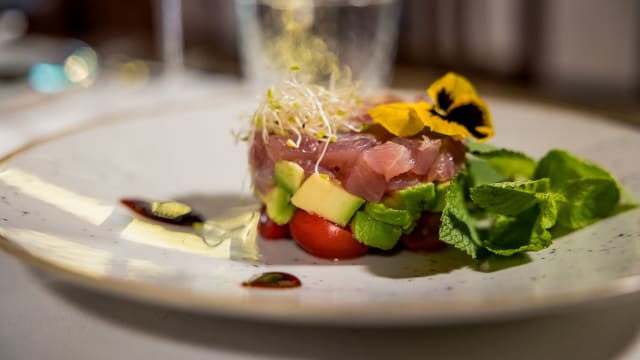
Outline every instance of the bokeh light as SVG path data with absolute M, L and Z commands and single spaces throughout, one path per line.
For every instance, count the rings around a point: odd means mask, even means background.
M 97 76 L 99 67 L 98 56 L 94 50 L 86 45 L 77 49 L 67 57 L 65 59 L 62 64 L 55 64 L 43 63 L 35 64 L 31 69 L 29 75 L 29 82 L 32 88 L 37 91 L 43 93 L 58 93 L 72 88 L 79 87 L 87 88 L 93 84 Z
M 37 91 L 43 93 L 57 93 L 62 91 L 69 87 L 69 81 L 65 74 L 64 69 L 61 65 L 40 63 L 42 64 L 37 64 L 32 67 L 29 74 L 29 82 L 32 88 Z
M 72 83 L 83 87 L 87 87 L 93 84 L 98 67 L 98 58 L 96 53 L 90 47 L 84 47 L 77 50 L 64 61 L 64 72 L 68 80 Z

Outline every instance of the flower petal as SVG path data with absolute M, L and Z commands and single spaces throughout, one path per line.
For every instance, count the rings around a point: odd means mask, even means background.
M 463 139 L 470 136 L 470 134 L 466 128 L 462 125 L 455 122 L 451 122 L 446 120 L 440 115 L 433 110 L 423 111 L 419 112 L 421 118 L 424 125 L 428 128 L 433 132 L 453 137 L 457 139 Z
M 457 123 L 465 127 L 470 135 L 480 141 L 484 141 L 493 136 L 494 133 L 492 121 L 488 108 L 485 102 L 475 95 L 464 95 L 455 99 L 453 104 L 445 117 L 447 121 Z
M 462 96 L 473 96 L 477 97 L 476 91 L 472 84 L 464 77 L 451 71 L 432 83 L 426 91 L 436 106 L 440 109 L 444 111 L 450 110 L 456 99 Z
M 424 126 L 420 116 L 416 112 L 414 103 L 407 103 L 401 102 L 399 103 L 395 103 L 379 105 L 368 111 L 373 120 L 373 122 L 381 125 L 388 131 L 396 136 L 405 137 L 417 134 L 423 130 Z

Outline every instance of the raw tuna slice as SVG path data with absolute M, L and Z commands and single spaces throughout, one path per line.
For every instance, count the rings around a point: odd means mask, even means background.
M 378 143 L 374 136 L 370 134 L 346 134 L 339 137 L 338 141 L 331 143 L 321 162 L 322 166 L 338 173 L 352 166 L 360 154 L 364 151 L 374 146 Z
M 364 159 L 364 153 L 361 153 L 354 165 L 342 180 L 342 184 L 345 189 L 352 194 L 359 196 L 371 202 L 379 202 L 384 194 L 386 189 L 387 183 L 383 175 L 377 173 L 370 168 Z
M 411 172 L 394 177 L 390 180 L 387 185 L 387 191 L 399 190 L 408 187 L 416 185 L 420 182 L 420 178 L 415 174 Z
M 286 140 L 296 140 L 293 138 L 271 135 L 268 139 L 266 146 L 266 150 L 270 158 L 275 161 L 280 160 L 287 160 L 291 161 L 304 160 L 316 160 L 320 154 L 322 144 L 321 142 L 306 135 L 302 136 L 300 144 L 297 148 L 288 145 Z M 261 138 L 261 134 L 256 134 L 256 136 Z
M 402 145 L 390 141 L 367 150 L 363 154 L 363 159 L 370 168 L 377 173 L 383 175 L 386 180 L 387 181 L 396 176 L 407 172 L 413 168 L 415 161 L 412 157 L 409 149 Z
M 441 146 L 441 139 L 431 139 L 427 137 L 420 139 L 413 139 L 396 137 L 390 141 L 392 141 L 408 148 L 411 150 L 411 155 L 414 160 L 414 166 L 410 171 L 415 174 L 421 176 L 425 175 L 429 170 L 437 157 L 438 157 Z
M 255 137 L 249 149 L 249 163 L 254 185 L 258 191 L 264 194 L 274 185 L 274 162 L 268 155 L 266 151 L 265 145 L 261 137 Z
M 453 155 L 449 153 L 440 153 L 431 167 L 427 176 L 427 181 L 434 181 L 438 182 L 447 181 L 453 178 L 457 171 L 457 167 L 454 161 Z

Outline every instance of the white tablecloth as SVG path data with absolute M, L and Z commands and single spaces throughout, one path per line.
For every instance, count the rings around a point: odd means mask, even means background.
M 481 324 L 433 327 L 387 328 L 338 328 L 257 322 L 183 312 L 94 292 L 58 280 L 38 269 L 25 265 L 11 255 L 0 250 L 0 359 L 333 359 L 640 359 L 640 305 L 630 301 L 613 304 L 607 303 L 562 314 Z M 145 89 L 131 90 L 115 89 L 112 85 L 100 83 L 90 89 L 48 97 L 31 93 L 26 87 L 17 86 L 9 91 L 0 91 L 0 153 L 5 153 L 32 140 L 108 113 L 155 102 L 234 93 L 239 88 L 233 80 L 195 76 L 168 83 L 157 81 Z M 65 116 L 47 117 L 54 112 Z

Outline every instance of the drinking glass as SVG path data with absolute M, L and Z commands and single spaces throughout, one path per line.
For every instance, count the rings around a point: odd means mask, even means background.
M 374 89 L 388 85 L 391 75 L 396 46 L 400 6 L 398 0 L 236 0 L 236 10 L 238 15 L 242 68 L 246 80 L 258 89 L 263 89 L 295 70 L 297 76 L 314 83 L 325 84 L 336 79 L 351 79 L 363 82 L 363 89 Z
M 173 75 L 180 73 L 184 70 L 183 57 L 183 35 L 182 12 L 182 0 L 156 0 L 158 28 L 158 39 L 161 50 L 161 60 L 163 64 L 163 75 Z

